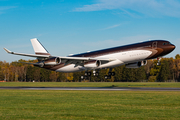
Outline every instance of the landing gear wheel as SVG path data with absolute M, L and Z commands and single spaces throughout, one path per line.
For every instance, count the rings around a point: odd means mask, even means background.
M 86 75 L 91 76 L 91 72 L 87 72 L 89 73 Z
M 108 72 L 108 76 L 111 76 L 112 74 L 112 72 Z
M 93 75 L 95 76 L 99 76 L 99 71 L 93 70 Z
M 91 76 L 91 72 L 85 72 L 85 76 Z
M 161 64 L 161 62 L 157 62 L 157 66 L 160 66 Z
M 115 72 L 112 72 L 111 75 L 114 76 L 115 76 Z
M 103 77 L 106 79 L 108 79 L 108 76 L 106 75 Z
M 108 76 L 108 79 L 111 79 L 111 76 Z
M 115 76 L 115 72 L 108 72 L 108 75 L 111 76 Z
M 111 76 L 107 75 L 106 74 L 104 78 L 107 79 L 111 79 Z
M 99 76 L 99 72 L 97 72 L 96 71 L 95 76 Z
M 88 74 L 88 72 L 84 72 L 86 73 L 83 75 L 87 76 Z
M 84 78 L 84 76 L 81 76 L 81 80 L 85 79 Z

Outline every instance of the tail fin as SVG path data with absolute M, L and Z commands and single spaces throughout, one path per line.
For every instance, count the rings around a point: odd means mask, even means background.
M 37 38 L 33 38 L 35 39 L 31 39 L 31 42 L 35 52 L 35 54 L 40 55 L 51 55 L 49 53 L 44 47 L 38 40 Z

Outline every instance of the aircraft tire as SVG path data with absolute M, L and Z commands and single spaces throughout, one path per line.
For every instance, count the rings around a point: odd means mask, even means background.
M 115 72 L 112 72 L 111 75 L 114 76 L 115 76 Z

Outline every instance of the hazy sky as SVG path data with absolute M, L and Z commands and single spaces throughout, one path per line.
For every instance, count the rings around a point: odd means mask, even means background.
M 34 51 L 31 45 L 30 39 L 34 38 L 38 38 L 39 40 L 52 55 L 65 56 L 78 53 L 112 47 L 144 41 L 158 39 L 164 39 L 169 41 L 176 45 L 176 49 L 170 54 L 165 57 L 173 57 L 177 54 L 180 54 L 180 1 L 178 0 L 0 0 L 0 62 L 5 60 L 9 62 L 21 59 L 35 59 L 31 58 L 18 56 L 8 54 L 2 49 L 5 47 L 14 52 L 27 53 L 34 54 Z

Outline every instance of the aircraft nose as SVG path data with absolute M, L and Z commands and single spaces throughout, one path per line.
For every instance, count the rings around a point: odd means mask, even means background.
M 167 55 L 168 54 L 173 51 L 176 47 L 175 45 L 171 44 L 168 45 L 163 47 L 163 53 L 162 51 L 161 56 Z
M 169 53 L 173 51 L 176 47 L 175 45 L 171 44 L 170 47 L 169 45 L 165 51 L 167 51 Z
M 172 44 L 170 48 L 172 51 L 176 48 L 176 46 Z

